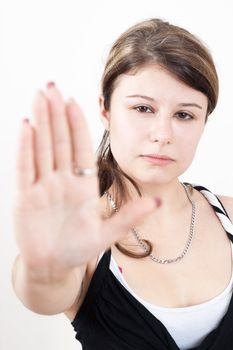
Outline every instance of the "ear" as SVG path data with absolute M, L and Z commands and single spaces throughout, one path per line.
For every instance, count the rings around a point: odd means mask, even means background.
M 99 98 L 100 115 L 102 123 L 103 123 L 105 129 L 108 130 L 109 130 L 110 117 L 109 113 L 110 112 L 106 110 L 104 106 L 104 97 L 101 95 Z

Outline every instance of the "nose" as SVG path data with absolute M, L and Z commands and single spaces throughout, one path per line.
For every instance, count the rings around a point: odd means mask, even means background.
M 166 115 L 165 115 L 159 114 L 161 115 L 156 115 L 155 119 L 153 120 L 153 124 L 150 130 L 150 141 L 159 143 L 163 145 L 171 143 L 172 139 L 172 126 L 171 124 L 172 120 Z

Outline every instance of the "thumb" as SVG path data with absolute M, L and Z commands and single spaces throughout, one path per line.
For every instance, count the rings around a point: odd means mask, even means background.
M 133 227 L 141 220 L 147 215 L 157 208 L 161 205 L 161 200 L 158 198 L 153 199 L 148 197 L 139 198 L 132 201 L 122 206 L 118 212 L 111 218 L 105 221 L 104 226 L 104 234 L 105 238 L 108 242 L 109 245 L 119 240 Z

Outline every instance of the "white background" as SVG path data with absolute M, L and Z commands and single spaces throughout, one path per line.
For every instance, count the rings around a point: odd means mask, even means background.
M 22 349 L 27 350 L 44 350 L 79 349 L 78 343 L 75 339 L 73 330 L 69 322 L 63 315 L 53 316 L 40 316 L 26 309 L 13 294 L 10 281 L 10 274 L 13 261 L 17 253 L 12 226 L 12 198 L 14 186 L 14 167 L 18 130 L 22 117 L 31 117 L 32 100 L 36 90 L 43 89 L 47 81 L 55 81 L 67 98 L 71 96 L 76 98 L 86 113 L 93 137 L 93 142 L 97 145 L 102 133 L 102 127 L 99 120 L 98 105 L 99 83 L 106 56 L 111 45 L 121 32 L 139 21 L 153 17 L 159 17 L 186 28 L 202 39 L 209 47 L 215 59 L 220 79 L 220 96 L 218 106 L 209 121 L 192 167 L 181 179 L 202 184 L 217 193 L 233 196 L 232 169 L 233 130 L 232 91 L 233 66 L 232 43 L 233 26 L 232 22 L 233 12 L 232 1 L 145 0 L 141 1 L 131 0 L 106 1 L 50 0 L 0 0 L 0 174 L 0 350 Z

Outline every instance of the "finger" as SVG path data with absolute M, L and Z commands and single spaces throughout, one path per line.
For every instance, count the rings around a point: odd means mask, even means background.
M 33 130 L 30 124 L 28 119 L 24 119 L 21 128 L 19 139 L 18 150 L 16 160 L 16 186 L 18 190 L 24 190 L 30 187 L 34 183 L 36 174 L 35 169 L 34 153 L 33 138 Z
M 67 111 L 69 122 L 72 141 L 73 149 L 73 160 L 75 165 L 80 169 L 85 168 L 91 168 L 95 167 L 95 157 L 91 137 L 86 120 L 83 113 L 81 109 L 75 101 L 74 99 L 70 99 L 67 105 Z
M 35 159 L 38 177 L 44 177 L 48 176 L 53 169 L 54 165 L 54 158 L 52 144 L 51 132 L 50 123 L 50 119 L 47 100 L 44 94 L 39 91 L 36 95 L 34 102 L 33 108 L 34 114 L 35 136 Z
M 47 98 L 49 106 L 51 120 L 51 124 L 52 138 L 54 154 L 54 160 L 56 169 L 62 170 L 66 170 L 70 169 L 71 159 L 71 142 L 69 132 L 69 128 L 66 113 L 65 103 L 64 102 L 61 94 L 54 84 L 49 83 L 46 93 Z
M 158 199 L 154 200 L 151 198 L 140 198 L 135 200 L 124 205 L 113 217 L 109 219 L 104 222 L 104 239 L 106 239 L 106 246 L 109 246 L 123 238 L 126 233 L 146 216 L 161 205 Z M 109 228 L 110 225 L 111 231 Z

